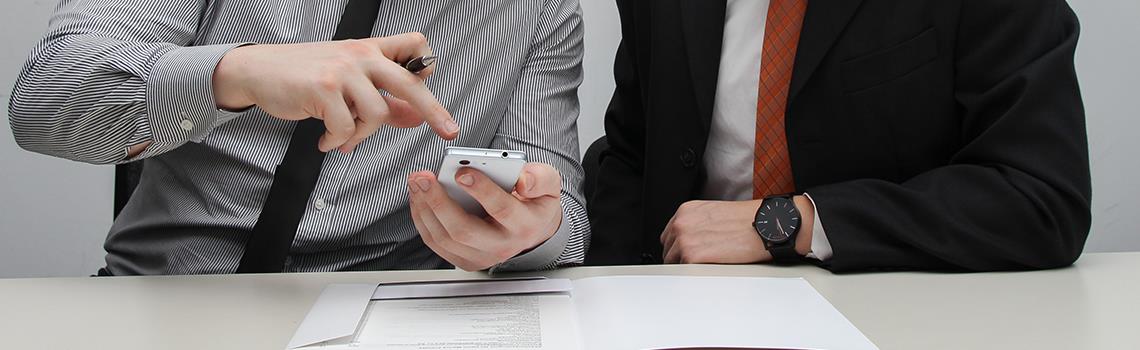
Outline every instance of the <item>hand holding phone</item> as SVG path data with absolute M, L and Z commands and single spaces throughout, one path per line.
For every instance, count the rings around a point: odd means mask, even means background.
M 438 174 L 427 170 L 409 174 L 408 183 L 411 217 L 424 243 L 440 256 L 457 267 L 469 271 L 483 270 L 505 261 L 550 239 L 562 224 L 561 187 L 561 174 L 552 166 L 539 163 L 526 163 L 524 153 L 510 151 L 474 149 L 450 149 Z M 484 206 L 491 215 L 480 216 L 471 212 L 483 214 Z
M 463 168 L 471 168 L 479 171 L 488 177 L 506 192 L 512 192 L 527 161 L 526 153 L 519 151 L 459 147 L 447 147 L 439 172 L 439 181 L 446 190 L 448 195 L 460 205 L 466 212 L 479 216 L 487 216 L 483 206 L 460 187 L 455 181 L 456 172 Z

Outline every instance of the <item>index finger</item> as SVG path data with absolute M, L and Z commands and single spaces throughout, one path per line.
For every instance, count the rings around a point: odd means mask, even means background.
M 438 135 L 445 139 L 450 140 L 458 136 L 459 127 L 455 122 L 451 115 L 438 101 L 433 94 L 429 91 L 420 78 L 393 61 L 381 59 L 369 72 L 369 77 L 376 86 L 387 91 L 396 97 L 409 103 L 432 128 Z

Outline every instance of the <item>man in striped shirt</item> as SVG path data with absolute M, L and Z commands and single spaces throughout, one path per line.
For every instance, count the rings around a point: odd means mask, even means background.
M 579 185 L 581 179 L 576 136 L 577 88 L 581 80 L 582 34 L 579 5 L 576 0 L 535 1 L 382 1 L 370 40 L 329 41 L 345 8 L 346 0 L 225 1 L 63 0 L 42 42 L 35 48 L 16 85 L 9 111 L 16 142 L 33 152 L 102 165 L 144 160 L 146 166 L 136 191 L 112 227 L 106 243 L 109 274 L 186 274 L 235 272 L 271 186 L 276 166 L 281 162 L 298 119 L 320 118 L 327 130 L 316 147 L 327 153 L 284 262 L 284 271 L 317 271 L 444 268 L 522 270 L 580 263 L 590 236 Z M 483 219 L 458 211 L 429 170 L 437 168 L 445 146 L 490 147 L 525 151 L 530 159 L 513 194 L 500 190 L 480 173 L 461 173 L 457 181 L 496 215 Z M 428 53 L 442 57 L 434 69 L 414 75 L 395 63 Z

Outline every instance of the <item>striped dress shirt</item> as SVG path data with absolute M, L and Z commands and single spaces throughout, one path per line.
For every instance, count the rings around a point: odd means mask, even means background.
M 100 165 L 144 160 L 144 171 L 135 193 L 111 228 L 105 245 L 108 269 L 113 274 L 203 274 L 235 271 L 296 123 L 275 119 L 256 107 L 237 114 L 218 110 L 212 94 L 212 73 L 224 53 L 245 43 L 272 44 L 330 40 L 348 0 L 65 0 L 58 6 L 43 41 L 35 48 L 16 85 L 10 104 L 11 125 L 18 144 L 30 151 Z M 581 263 L 590 235 L 584 208 L 576 125 L 583 45 L 581 13 L 577 0 L 382 0 L 374 36 L 385 36 L 414 31 L 424 32 L 440 60 L 426 84 L 463 129 L 455 141 L 441 140 L 426 125 L 410 129 L 383 128 L 349 154 L 329 152 L 286 261 L 286 271 L 322 271 L 450 268 L 449 264 L 423 244 L 409 216 L 406 176 L 417 170 L 437 170 L 446 146 L 490 147 L 525 151 L 532 162 L 549 163 L 561 172 L 563 221 L 555 235 L 537 248 L 499 265 L 496 269 L 527 270 Z M 141 155 L 128 159 L 126 148 L 148 141 L 153 142 Z

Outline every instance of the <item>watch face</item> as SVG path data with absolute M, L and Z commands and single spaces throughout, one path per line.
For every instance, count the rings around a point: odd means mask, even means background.
M 756 217 L 756 228 L 762 238 L 773 243 L 781 243 L 787 241 L 796 231 L 799 227 L 800 223 L 800 218 L 793 201 L 782 198 L 769 199 L 764 201 Z

